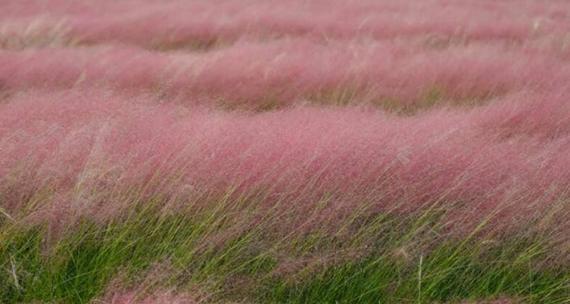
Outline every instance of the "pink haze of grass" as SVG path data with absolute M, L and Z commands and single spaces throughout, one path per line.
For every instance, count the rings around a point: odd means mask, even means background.
M 114 188 L 143 185 L 157 175 L 181 174 L 176 181 L 149 191 L 168 192 L 190 196 L 199 192 L 215 193 L 236 187 L 245 192 L 257 189 L 270 189 L 273 199 L 282 199 L 295 208 L 314 203 L 324 195 L 332 195 L 336 209 L 349 211 L 366 201 L 384 210 L 403 202 L 399 209 L 415 209 L 423 203 L 441 199 L 464 204 L 457 210 L 478 219 L 499 208 L 517 223 L 542 212 L 568 191 L 570 178 L 570 110 L 565 95 L 515 95 L 468 112 L 449 109 L 435 110 L 408 118 L 393 117 L 375 109 L 354 107 L 334 108 L 301 107 L 265 113 L 235 113 L 196 108 L 184 108 L 171 104 L 158 105 L 142 96 L 132 97 L 94 92 L 71 91 L 54 93 L 41 92 L 13 98 L 10 103 L 0 105 L 0 173 L 6 207 L 11 213 L 21 211 L 21 196 L 44 186 L 56 190 L 52 203 L 55 209 L 96 216 L 104 210 L 125 207 L 114 201 L 104 202 L 104 192 Z
M 159 292 L 153 295 L 147 296 L 145 297 L 140 295 L 135 291 L 129 291 L 125 292 L 116 292 L 106 297 L 101 300 L 95 300 L 94 304 L 100 303 L 101 304 L 193 304 L 202 303 L 198 301 L 187 295 L 181 294 L 176 294 L 172 292 Z
M 262 108 L 266 105 L 282 106 L 309 100 L 333 104 L 335 96 L 356 96 L 356 103 L 381 103 L 389 101 L 410 105 L 421 104 L 429 94 L 437 93 L 454 104 L 466 99 L 480 100 L 495 95 L 502 95 L 526 89 L 549 91 L 565 85 L 570 77 L 570 68 L 555 59 L 540 53 L 484 46 L 456 47 L 440 51 L 428 50 L 399 43 L 370 42 L 366 43 L 317 43 L 305 40 L 290 40 L 262 44 L 254 43 L 237 44 L 230 48 L 211 52 L 194 54 L 160 54 L 129 48 L 112 47 L 68 49 L 46 49 L 20 52 L 0 51 L 0 84 L 5 91 L 38 87 L 65 88 L 99 85 L 122 90 L 148 92 L 179 99 L 184 103 L 197 102 L 244 106 L 248 108 Z
M 325 196 L 331 200 L 332 213 L 347 214 L 365 202 L 377 210 L 413 211 L 431 202 L 444 201 L 455 206 L 453 219 L 476 221 L 499 209 L 503 225 L 522 225 L 552 208 L 566 208 L 570 179 L 570 88 L 568 1 L 449 1 L 413 1 L 97 1 L 17 1 L 0 3 L 0 186 L 3 212 L 14 218 L 30 216 L 38 220 L 65 221 L 73 215 L 108 216 L 128 207 L 129 201 L 117 199 L 116 193 L 137 188 L 142 196 L 165 195 L 187 200 L 206 194 L 221 195 L 231 188 L 240 193 L 265 193 L 262 203 L 283 202 L 301 212 Z M 377 105 L 426 107 L 412 116 L 396 116 Z M 23 208 L 31 201 L 41 201 L 33 209 Z
M 230 41 L 249 36 L 264 38 L 288 36 L 304 36 L 334 39 L 358 36 L 368 36 L 378 39 L 388 39 L 429 35 L 488 41 L 519 41 L 535 40 L 566 32 L 570 23 L 568 19 L 568 4 L 564 1 L 449 1 L 445 0 L 415 1 L 330 1 L 326 0 L 310 1 L 265 1 L 253 0 L 236 2 L 232 1 L 96 1 L 98 2 L 53 0 L 48 3 L 37 0 L 3 3 L 0 17 L 18 21 L 25 21 L 41 15 L 48 16 L 54 20 L 66 20 L 71 28 L 71 35 L 83 43 L 90 44 L 105 42 L 127 43 L 145 46 L 178 45 L 190 42 L 206 45 L 221 41 Z
M 82 216 L 100 222 L 118 217 L 141 206 L 157 206 L 162 213 L 181 213 L 200 221 L 201 214 L 213 211 L 225 228 L 205 233 L 195 250 L 210 249 L 250 229 L 269 234 L 276 242 L 300 235 L 324 232 L 351 247 L 341 258 L 360 257 L 369 247 L 353 240 L 351 224 L 366 223 L 376 213 L 387 214 L 397 227 L 429 209 L 445 211 L 436 239 L 469 235 L 481 222 L 486 223 L 485 240 L 499 240 L 508 234 L 523 238 L 537 232 L 550 247 L 549 258 L 567 266 L 570 229 L 570 100 L 570 0 L 430 0 L 414 1 L 392 0 L 232 0 L 186 1 L 131 0 L 113 1 L 21 0 L 0 2 L 0 223 L 13 222 L 27 226 L 47 223 L 44 245 L 47 249 Z M 208 299 L 208 292 L 147 288 L 163 281 L 170 268 L 157 267 L 139 287 L 124 289 L 118 279 L 93 303 L 200 303 Z M 405 239 L 399 252 L 429 248 L 430 240 Z M 287 256 L 278 269 L 311 263 L 312 259 Z M 504 298 L 495 303 L 517 303 L 516 299 Z M 413 232 L 423 237 L 423 226 Z

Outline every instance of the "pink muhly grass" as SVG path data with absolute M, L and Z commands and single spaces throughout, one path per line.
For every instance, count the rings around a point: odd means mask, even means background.
M 171 292 L 166 291 L 160 292 L 150 295 L 140 295 L 135 291 L 127 291 L 123 292 L 117 292 L 113 293 L 102 300 L 96 300 L 92 303 L 119 304 L 193 304 L 200 303 L 202 302 L 193 298 L 193 297 L 186 294 L 180 293 L 179 294 Z
M 153 193 L 164 191 L 183 191 L 189 186 L 199 192 L 223 193 L 230 187 L 244 193 L 266 188 L 271 199 L 286 202 L 289 207 L 302 210 L 326 196 L 330 198 L 340 215 L 368 201 L 379 210 L 415 210 L 428 202 L 441 201 L 460 205 L 450 213 L 460 214 L 460 219 L 478 220 L 499 210 L 506 225 L 521 224 L 523 219 L 540 215 L 554 198 L 567 194 L 570 164 L 566 151 L 570 146 L 570 137 L 554 123 L 539 136 L 511 137 L 505 141 L 488 120 L 482 124 L 477 112 L 439 110 L 408 118 L 391 117 L 378 110 L 351 107 L 341 108 L 323 108 L 303 107 L 266 113 L 229 113 L 197 109 L 186 111 L 176 105 L 154 105 L 141 96 L 134 98 L 111 94 L 72 92 L 22 96 L 0 106 L 0 168 L 4 193 L 12 193 L 13 201 L 5 203 L 10 213 L 22 209 L 22 192 L 9 176 L 24 164 L 36 168 L 25 181 L 41 187 L 47 184 L 56 194 L 58 209 L 95 215 L 126 207 L 116 200 L 102 201 L 78 193 L 96 193 L 105 199 L 105 192 L 117 188 L 141 187 L 160 176 L 176 176 L 177 183 L 155 184 Z M 502 110 L 499 102 L 485 107 L 487 114 Z M 509 125 L 511 133 L 525 132 L 527 125 Z M 544 137 L 546 131 L 557 135 Z M 529 103 L 520 102 L 520 108 Z
M 73 43 L 68 36 L 69 29 L 63 20 L 55 20 L 46 16 L 33 16 L 35 17 L 21 18 L 0 22 L 0 49 L 21 49 L 35 47 L 35 48 L 54 47 L 65 45 L 72 45 Z
M 291 280 L 370 256 L 391 259 L 403 267 L 414 267 L 427 259 L 433 248 L 450 244 L 455 252 L 441 265 L 456 268 L 465 248 L 474 248 L 473 257 L 484 258 L 496 248 L 504 258 L 527 241 L 533 242 L 512 265 L 528 263 L 533 270 L 568 264 L 570 197 L 570 1 L 427 0 L 423 1 L 269 0 L 156 1 L 152 0 L 97 1 L 27 0 L 0 2 L 0 225 L 8 226 L 5 235 L 37 228 L 42 232 L 41 254 L 69 251 L 70 267 L 75 266 L 75 250 L 79 253 L 77 277 L 94 273 L 81 273 L 81 263 L 118 267 L 102 276 L 113 280 L 90 295 L 105 303 L 199 303 L 245 289 L 244 297 L 268 278 Z M 19 298 L 26 262 L 9 252 L 14 288 L 4 289 Z M 121 268 L 123 250 L 133 249 L 134 270 L 144 270 L 135 278 Z M 65 277 L 61 287 L 78 285 Z M 524 294 L 526 281 L 515 282 Z M 88 248 L 102 238 L 103 247 Z M 509 302 L 512 298 L 497 298 L 496 303 Z M 432 293 L 419 287 L 418 295 Z M 529 272 L 533 295 L 534 276 Z
M 271 37 L 294 36 L 307 36 L 333 38 L 344 38 L 359 35 L 385 39 L 415 36 L 429 34 L 471 40 L 496 40 L 519 41 L 530 40 L 552 33 L 563 33 L 568 26 L 567 15 L 568 5 L 564 2 L 529 1 L 515 5 L 510 2 L 482 1 L 471 0 L 450 2 L 438 0 L 419 3 L 396 1 L 280 1 L 257 1 L 237 2 L 229 1 L 190 2 L 180 1 L 170 1 L 163 3 L 144 1 L 99 1 L 96 5 L 82 2 L 50 1 L 49 12 L 56 17 L 68 19 L 75 38 L 89 44 L 105 42 L 131 43 L 151 47 L 164 47 L 184 45 L 210 45 L 218 41 L 232 41 L 244 36 Z M 2 3 L 1 16 L 15 18 L 28 17 L 44 13 L 48 10 L 40 0 L 12 3 Z M 189 11 L 194 18 L 187 18 Z
M 394 109 L 415 109 L 439 103 L 453 105 L 477 105 L 487 102 L 489 98 L 525 90 L 544 92 L 567 86 L 566 80 L 570 78 L 570 70 L 557 60 L 538 53 L 477 46 L 451 48 L 440 51 L 409 49 L 397 43 L 357 42 L 346 44 L 334 43 L 321 44 L 305 40 L 290 40 L 264 44 L 254 43 L 240 43 L 226 49 L 200 54 L 185 54 L 167 55 L 121 47 L 78 49 L 53 49 L 19 52 L 0 52 L 0 87 L 7 92 L 35 88 L 106 87 L 123 91 L 155 94 L 159 99 L 176 100 L 182 103 L 214 104 L 225 107 L 242 107 L 256 109 L 265 109 L 287 105 L 308 103 L 340 104 L 349 103 L 375 104 Z
M 462 304 L 518 304 L 523 303 L 523 301 L 519 299 L 510 297 L 500 297 L 496 299 L 479 300 L 465 301 L 459 302 Z

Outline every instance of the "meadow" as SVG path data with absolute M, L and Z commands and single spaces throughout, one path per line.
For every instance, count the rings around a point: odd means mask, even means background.
M 25 0 L 0 2 L 0 303 L 535 303 L 570 303 L 570 24 L 570 2 L 559 0 L 381 0 L 209 0 L 103 0 L 97 1 Z

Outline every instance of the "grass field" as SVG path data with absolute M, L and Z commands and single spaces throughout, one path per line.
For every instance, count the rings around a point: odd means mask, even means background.
M 560 303 L 570 303 L 570 27 L 570 2 L 560 0 L 427 0 L 423 1 L 377 0 L 211 0 L 144 0 L 100 1 L 28 0 L 0 2 L 0 303 Z

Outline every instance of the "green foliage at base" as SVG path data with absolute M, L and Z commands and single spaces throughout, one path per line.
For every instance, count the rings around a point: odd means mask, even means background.
M 549 266 L 545 262 L 547 250 L 538 240 L 511 239 L 489 249 L 479 241 L 451 241 L 439 244 L 424 252 L 397 255 L 392 248 L 401 240 L 410 237 L 410 233 L 395 225 L 391 234 L 384 230 L 384 238 L 377 239 L 374 249 L 358 257 L 349 257 L 313 268 L 307 266 L 290 273 L 282 273 L 278 271 L 283 255 L 277 248 L 294 248 L 288 254 L 293 258 L 309 253 L 318 256 L 325 244 L 333 244 L 330 238 L 316 234 L 306 234 L 293 239 L 278 239 L 264 231 L 263 225 L 238 231 L 224 217 L 208 216 L 158 215 L 151 212 L 142 212 L 104 224 L 85 221 L 56 237 L 44 226 L 26 227 L 4 223 L 0 235 L 0 303 L 27 303 L 36 301 L 50 303 L 87 303 L 107 293 L 110 284 L 119 280 L 125 286 L 136 286 L 144 282 L 147 289 L 174 288 L 178 290 L 198 286 L 212 295 L 212 302 L 231 300 L 261 303 L 425 303 L 495 298 L 501 296 L 510 297 L 532 303 L 567 303 L 570 298 L 570 270 Z M 377 227 L 363 227 L 364 231 L 381 231 Z M 417 229 L 418 225 L 409 225 L 410 229 Z M 379 223 L 383 221 L 371 221 L 364 224 Z

